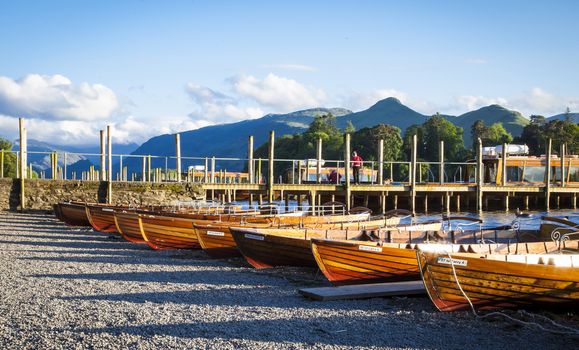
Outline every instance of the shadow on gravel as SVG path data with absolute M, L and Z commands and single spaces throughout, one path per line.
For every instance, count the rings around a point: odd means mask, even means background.
M 434 349 L 457 348 L 463 349 L 504 347 L 506 342 L 497 342 L 496 338 L 488 336 L 488 332 L 478 335 L 473 325 L 490 327 L 480 322 L 469 322 L 471 326 L 458 329 L 451 327 L 436 315 L 440 322 L 431 322 L 423 319 L 432 315 L 420 313 L 396 315 L 379 313 L 374 315 L 326 316 L 303 318 L 283 318 L 268 320 L 257 319 L 226 321 L 133 326 L 96 328 L 79 328 L 74 331 L 88 333 L 104 333 L 116 336 L 126 333 L 146 338 L 158 336 L 167 336 L 181 338 L 202 338 L 210 341 L 216 338 L 228 340 L 245 340 L 271 342 L 260 346 L 270 346 L 274 348 L 306 348 L 327 345 L 355 347 L 404 348 L 429 348 Z M 520 341 L 516 335 L 510 335 L 510 344 Z M 507 333 L 499 330 L 499 336 L 508 337 Z M 557 344 L 566 343 L 559 340 Z
M 146 303 L 155 303 L 160 304 L 169 303 L 205 306 L 258 307 L 289 309 L 301 308 L 308 309 L 349 310 L 367 310 L 369 302 L 353 302 L 343 301 L 327 302 L 311 301 L 298 294 L 297 289 L 286 286 L 282 287 L 276 286 L 248 285 L 243 288 L 230 288 L 216 287 L 200 290 L 164 292 L 132 293 L 97 295 L 62 297 L 61 300 L 105 301 L 113 302 Z M 414 297 L 411 302 L 419 305 L 420 310 L 436 311 L 427 297 Z M 377 299 L 371 303 L 381 303 L 383 310 L 395 308 L 389 305 L 393 299 Z
M 52 242 L 19 241 L 12 241 L 0 240 L 0 244 L 17 245 L 24 245 L 42 247 L 56 247 L 61 248 L 84 249 L 88 250 L 101 249 L 107 249 L 111 250 L 113 249 L 136 250 L 151 250 L 146 244 L 135 244 L 127 242 L 120 242 L 116 241 L 112 242 L 101 242 L 93 240 L 85 242 L 72 242 L 68 241 Z M 81 251 L 76 253 L 82 253 Z

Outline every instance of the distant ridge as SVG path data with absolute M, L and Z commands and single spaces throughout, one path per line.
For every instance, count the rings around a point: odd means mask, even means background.
M 487 126 L 491 125 L 498 122 L 502 123 L 504 128 L 514 136 L 519 136 L 525 126 L 529 123 L 529 119 L 525 118 L 520 112 L 509 110 L 499 105 L 493 104 L 474 111 L 468 112 L 454 118 L 449 118 L 454 124 L 463 128 L 464 130 L 463 139 L 466 147 L 472 144 L 471 129 L 472 125 L 478 120 L 483 120 Z

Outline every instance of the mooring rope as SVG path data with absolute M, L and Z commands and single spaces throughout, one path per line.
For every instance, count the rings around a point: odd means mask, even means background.
M 495 311 L 482 315 L 477 312 L 472 302 L 462 287 L 458 279 L 453 259 L 449 251 L 447 252 L 455 281 L 461 293 L 465 298 L 469 304 L 473 313 L 477 319 L 483 319 L 494 316 L 501 316 L 513 322 L 526 326 L 534 326 L 544 331 L 555 334 L 570 335 L 579 335 L 579 329 L 566 326 L 556 322 L 545 316 L 528 312 L 524 310 L 518 310 L 519 313 L 534 318 L 539 317 L 548 322 L 553 326 L 560 329 L 549 329 L 534 321 L 530 322 L 515 318 L 501 311 Z

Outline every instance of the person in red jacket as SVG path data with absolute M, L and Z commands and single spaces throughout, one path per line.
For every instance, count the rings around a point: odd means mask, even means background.
M 354 183 L 359 184 L 360 182 L 360 172 L 362 165 L 363 161 L 362 157 L 359 156 L 355 150 L 352 154 L 352 164 L 354 179 Z

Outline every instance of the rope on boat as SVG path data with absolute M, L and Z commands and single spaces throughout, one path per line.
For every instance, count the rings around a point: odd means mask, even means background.
M 469 304 L 474 315 L 478 319 L 483 319 L 494 316 L 501 316 L 515 323 L 525 326 L 534 326 L 546 332 L 565 335 L 579 335 L 579 329 L 578 329 L 560 324 L 545 316 L 534 313 L 531 313 L 524 310 L 517 310 L 521 315 L 525 315 L 535 319 L 535 317 L 541 318 L 545 321 L 548 321 L 555 329 L 546 328 L 537 322 L 533 321 L 525 321 L 511 316 L 503 312 L 499 311 L 490 312 L 482 315 L 477 312 L 472 302 L 463 289 L 458 279 L 453 259 L 449 251 L 447 252 L 455 281 L 461 293 L 465 298 Z

